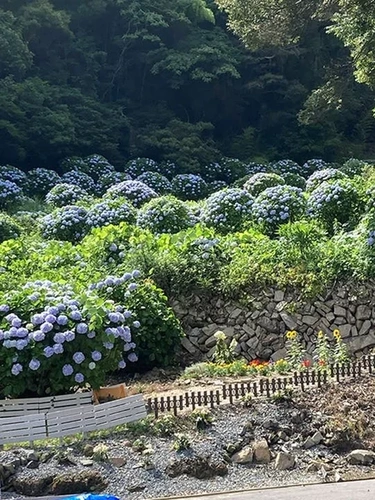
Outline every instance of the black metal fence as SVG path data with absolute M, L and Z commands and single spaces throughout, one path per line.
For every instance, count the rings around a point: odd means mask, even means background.
M 163 397 L 148 398 L 146 402 L 147 413 L 154 414 L 157 419 L 160 413 L 171 412 L 175 415 L 184 410 L 193 410 L 198 407 L 208 407 L 213 408 L 225 403 L 233 404 L 248 395 L 255 398 L 262 397 L 270 397 L 276 393 L 290 387 L 297 388 L 302 391 L 310 387 L 321 387 L 333 380 L 337 382 L 350 378 L 358 378 L 366 374 L 371 374 L 375 369 L 375 356 L 370 355 L 350 363 L 342 365 L 331 365 L 323 370 L 308 369 L 296 372 L 286 376 L 263 377 L 251 380 L 225 384 L 218 390 L 187 391 L 178 395 Z

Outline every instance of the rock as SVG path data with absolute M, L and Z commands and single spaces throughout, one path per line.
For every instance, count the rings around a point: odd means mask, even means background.
M 26 453 L 26 457 L 25 457 L 28 462 L 31 461 L 39 461 L 39 455 L 34 451 L 29 451 Z
M 371 451 L 367 450 L 359 449 L 355 449 L 357 450 L 353 450 L 347 457 L 347 460 L 349 464 L 354 465 L 368 465 L 372 464 L 375 460 L 375 453 Z
M 128 484 L 127 490 L 130 492 L 138 492 L 143 491 L 146 487 L 146 483 L 140 482 L 141 483 L 136 483 L 129 485 Z
M 279 452 L 276 457 L 275 467 L 279 470 L 286 470 L 293 469 L 295 465 L 295 460 L 294 456 L 290 453 L 284 452 Z
M 238 464 L 244 464 L 251 463 L 253 460 L 253 450 L 251 446 L 245 446 L 243 449 L 234 454 L 231 458 L 232 462 Z
M 371 309 L 369 306 L 365 305 L 359 305 L 357 308 L 356 315 L 356 319 L 359 320 L 367 320 L 371 318 Z
M 13 488 L 15 492 L 20 495 L 31 496 L 41 496 L 46 495 L 50 492 L 50 487 L 54 479 L 54 475 L 44 476 L 28 476 L 20 475 L 22 476 L 15 477 L 13 481 Z
M 108 483 L 99 471 L 92 470 L 88 471 L 84 471 L 73 474 L 67 474 L 59 475 L 55 477 L 49 490 L 49 493 L 55 495 L 60 495 L 77 494 L 94 491 L 102 491 L 107 487 Z
M 279 331 L 277 322 L 265 316 L 264 316 L 260 318 L 259 318 L 257 323 L 263 328 L 265 329 L 267 333 L 272 333 L 276 334 Z
M 94 462 L 92 461 L 94 460 L 88 459 L 81 459 L 80 462 L 81 465 L 87 467 L 88 467 L 92 466 Z
M 346 318 L 346 309 L 338 305 L 335 305 L 334 308 L 334 315 L 337 316 L 341 317 Z
M 350 352 L 356 353 L 363 350 L 368 347 L 372 347 L 375 346 L 375 336 L 374 332 L 370 331 L 367 335 L 362 336 L 358 336 L 350 338 L 348 340 L 346 343 Z
M 109 460 L 110 463 L 114 466 L 119 468 L 124 466 L 127 462 L 125 458 L 121 457 L 110 457 Z
M 318 320 L 318 319 L 320 319 L 313 316 L 307 315 L 302 317 L 302 322 L 307 325 L 311 326 L 315 324 Z
M 283 348 L 278 350 L 271 356 L 271 360 L 273 361 L 277 361 L 281 359 L 285 359 L 287 355 L 287 351 L 286 348 Z
M 343 482 L 343 478 L 342 477 L 338 471 L 335 472 L 334 480 L 335 478 L 335 482 Z
M 212 460 L 212 457 L 203 457 L 198 455 L 193 457 L 187 457 L 171 462 L 167 467 L 165 471 L 166 474 L 171 477 L 176 477 L 184 474 L 201 479 L 209 479 L 218 476 L 225 476 L 228 472 L 228 466 L 225 462 Z
M 94 446 L 90 444 L 86 444 L 83 450 L 83 454 L 87 457 L 92 457 L 94 453 Z
M 254 454 L 253 458 L 255 462 L 260 463 L 266 464 L 270 462 L 271 460 L 271 455 L 269 447 L 267 442 L 264 438 L 262 440 L 254 442 L 252 446 Z
M 307 449 L 311 448 L 321 443 L 324 439 L 323 435 L 318 431 L 316 432 L 315 432 L 313 436 L 308 437 L 305 441 L 303 445 L 304 448 Z
M 342 338 L 346 338 L 350 337 L 352 328 L 352 325 L 348 324 L 344 324 L 340 326 L 340 333 Z
M 323 469 L 327 472 L 331 470 L 333 468 L 330 465 L 320 461 L 318 461 L 314 460 L 310 462 L 306 469 L 306 472 L 317 472 L 322 470 Z
M 238 308 L 234 309 L 230 315 L 230 318 L 233 319 L 237 319 L 241 314 L 243 312 L 242 309 Z
M 39 461 L 32 460 L 28 462 L 26 466 L 29 469 L 38 469 L 39 467 Z
M 285 312 L 281 312 L 280 315 L 283 321 L 287 327 L 288 328 L 291 330 L 296 330 L 298 326 L 296 322 L 290 315 Z
M 181 344 L 183 348 L 184 348 L 191 354 L 196 354 L 197 350 L 196 349 L 187 337 L 183 337 L 181 340 Z
M 370 320 L 365 320 L 359 332 L 360 337 L 361 336 L 367 334 L 368 331 L 370 330 L 371 326 L 372 325 Z
M 282 302 L 284 300 L 285 292 L 281 290 L 276 290 L 274 296 L 274 301 L 277 302 Z

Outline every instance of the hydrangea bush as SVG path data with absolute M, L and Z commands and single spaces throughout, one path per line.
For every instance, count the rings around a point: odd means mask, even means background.
M 284 185 L 285 183 L 284 179 L 280 176 L 274 173 L 258 173 L 250 177 L 244 185 L 244 189 L 250 193 L 253 197 L 257 197 L 261 192 L 268 188 L 280 185 Z
M 27 179 L 26 188 L 27 192 L 32 196 L 40 197 L 44 197 L 55 185 L 62 182 L 61 178 L 55 171 L 47 169 L 41 168 L 36 168 L 29 171 L 27 175 Z
M 355 223 L 362 210 L 362 201 L 358 191 L 351 182 L 341 179 L 329 182 L 324 182 L 315 189 L 308 198 L 307 212 L 310 216 L 318 218 L 326 227 L 331 232 L 334 228 L 335 221 L 341 224 Z
M 115 199 L 121 197 L 128 199 L 137 209 L 145 203 L 158 196 L 156 192 L 148 186 L 140 181 L 133 180 L 131 181 L 124 181 L 109 188 L 105 194 L 105 198 Z
M 282 176 L 286 184 L 292 186 L 300 188 L 300 189 L 305 190 L 306 188 L 306 182 L 305 178 L 298 174 L 292 173 L 286 173 L 282 175 Z
M 87 210 L 86 225 L 90 228 L 96 228 L 106 226 L 106 225 L 117 224 L 124 222 L 131 224 L 135 222 L 136 216 L 136 212 L 133 206 L 124 198 L 113 199 L 107 199 L 93 205 Z
M 270 166 L 264 163 L 252 162 L 248 162 L 245 166 L 245 170 L 247 175 L 251 176 L 257 173 L 265 173 L 270 171 Z
M 10 181 L 22 188 L 25 186 L 27 178 L 26 174 L 23 171 L 16 167 L 9 165 L 3 165 L 5 166 L 0 166 L 0 180 L 7 181 L 5 180 Z
M 0 212 L 0 243 L 7 240 L 17 238 L 21 233 L 21 226 L 11 217 L 8 214 Z
M 225 158 L 221 163 L 215 162 L 209 164 L 205 166 L 202 170 L 202 178 L 208 183 L 216 181 L 222 181 L 227 182 L 230 177 L 231 173 L 230 168 L 227 168 Z
M 250 220 L 252 215 L 252 208 L 254 201 L 253 197 L 245 190 L 236 188 L 228 188 L 213 194 L 207 199 L 203 207 L 201 219 L 207 226 L 212 227 L 221 232 L 226 233 L 232 231 L 238 231 L 242 226 L 244 222 Z
M 207 195 L 209 195 L 218 191 L 221 190 L 225 189 L 227 187 L 227 183 L 225 181 L 221 181 L 219 180 L 217 181 L 213 181 L 208 183 L 207 186 Z
M 108 175 L 114 172 L 115 170 L 114 166 L 110 164 L 110 162 L 104 157 L 98 154 L 94 154 L 87 156 L 84 160 L 84 166 L 79 169 L 84 172 L 94 179 L 96 183 L 100 177 Z
M 78 157 L 74 156 L 72 157 L 68 157 L 66 158 L 62 161 L 60 166 L 63 172 L 68 172 L 72 170 L 76 170 L 85 171 L 86 165 L 85 159 L 81 157 Z
M 179 174 L 173 178 L 172 183 L 172 191 L 174 195 L 183 200 L 196 200 L 204 198 L 207 192 L 207 184 L 201 176 L 193 174 Z
M 22 189 L 15 183 L 8 180 L 4 180 L 0 179 L 0 208 L 5 208 L 11 204 L 20 201 L 22 197 L 23 193 Z
M 64 173 L 62 177 L 62 182 L 65 183 L 74 185 L 78 186 L 88 192 L 92 194 L 96 192 L 96 186 L 94 181 L 92 177 L 85 173 L 78 170 L 74 170 Z
M 310 159 L 303 164 L 301 173 L 304 177 L 308 177 L 316 171 L 325 169 L 329 166 L 328 165 L 324 160 L 320 159 Z
M 192 225 L 192 215 L 186 203 L 172 196 L 163 196 L 150 201 L 139 210 L 137 220 L 137 225 L 142 228 L 147 229 L 156 234 L 167 233 L 176 233 L 187 228 Z
M 172 191 L 172 187 L 171 183 L 168 178 L 157 172 L 148 171 L 140 175 L 136 180 L 142 182 L 161 195 L 169 193 Z
M 227 182 L 227 183 L 231 183 L 240 178 L 244 176 L 248 173 L 246 164 L 237 158 L 233 158 L 223 157 L 219 162 L 221 169 L 223 173 L 219 180 L 223 180 Z
M 149 171 L 155 172 L 159 172 L 159 167 L 156 161 L 149 158 L 142 158 L 138 157 L 138 158 L 133 159 L 128 162 L 125 167 L 125 173 L 129 174 L 133 179 L 137 178 L 142 174 Z
M 302 170 L 302 169 L 299 164 L 293 161 L 293 160 L 286 159 L 284 160 L 280 160 L 272 163 L 271 167 L 274 172 L 279 174 L 279 175 L 283 176 L 286 174 L 295 174 L 300 175 Z
M 78 202 L 81 202 L 89 199 L 89 195 L 87 191 L 76 185 L 65 183 L 61 183 L 53 187 L 46 196 L 46 202 L 50 205 L 56 208 L 74 204 Z
M 260 225 L 264 226 L 268 233 L 273 233 L 280 225 L 288 222 L 292 222 L 304 215 L 306 208 L 306 202 L 302 190 L 296 187 L 285 185 L 281 185 L 268 188 L 261 193 L 255 200 L 253 207 L 254 218 Z
M 109 372 L 126 366 L 127 362 L 137 362 L 137 357 L 134 351 L 135 345 L 132 339 L 132 314 L 123 305 L 101 299 L 93 290 L 77 295 L 69 285 L 62 285 L 46 281 L 35 281 L 27 284 L 21 288 L 0 296 L 0 396 L 20 397 L 27 394 L 48 395 L 67 393 L 78 387 L 89 386 L 96 390 L 103 385 Z M 128 286 L 128 294 L 133 289 Z
M 348 178 L 346 174 L 339 170 L 331 168 L 327 168 L 325 169 L 316 171 L 307 179 L 306 184 L 306 190 L 311 192 L 324 182 L 339 179 L 343 179 Z
M 366 166 L 367 165 L 365 161 L 353 158 L 351 158 L 345 162 L 341 167 L 341 171 L 351 178 L 358 175 L 361 175 Z
M 103 195 L 110 187 L 121 182 L 131 180 L 130 175 L 123 172 L 115 171 L 104 175 L 99 178 L 96 184 L 96 190 L 99 195 Z
M 87 233 L 87 224 L 86 220 L 87 216 L 87 212 L 85 208 L 73 205 L 68 205 L 54 210 L 53 212 L 41 218 L 39 222 L 40 227 L 43 237 L 49 239 L 55 239 L 64 241 L 77 242 Z

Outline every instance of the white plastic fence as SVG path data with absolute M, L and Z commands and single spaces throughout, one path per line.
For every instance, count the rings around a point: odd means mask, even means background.
M 51 408 L 47 411 L 34 414 L 26 413 L 13 416 L 0 417 L 0 445 L 27 441 L 32 442 L 37 439 L 56 438 L 98 430 L 108 429 L 113 427 L 142 419 L 147 415 L 142 395 L 136 395 L 106 403 L 95 405 L 84 405 L 62 410 Z

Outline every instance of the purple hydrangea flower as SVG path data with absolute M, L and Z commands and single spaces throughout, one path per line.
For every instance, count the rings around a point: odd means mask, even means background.
M 40 342 L 44 340 L 45 339 L 45 335 L 41 330 L 37 330 L 33 332 L 32 331 L 31 338 L 36 342 Z
M 19 318 L 17 317 L 13 319 L 11 323 L 13 327 L 20 328 L 22 324 L 22 320 Z
M 126 273 L 123 275 L 123 279 L 126 280 L 130 280 L 132 278 L 132 274 L 130 273 Z
M 28 341 L 26 339 L 23 339 L 16 341 L 16 346 L 17 350 L 22 350 L 28 345 Z
M 72 375 L 74 371 L 72 365 L 68 364 L 65 364 L 62 369 L 62 372 L 64 376 L 70 376 Z
M 66 338 L 65 334 L 60 332 L 59 332 L 54 335 L 53 339 L 56 344 L 61 344 L 65 342 Z
M 70 317 L 75 321 L 81 321 L 82 317 L 81 313 L 79 311 L 75 310 L 74 310 L 70 312 Z
M 73 361 L 74 359 L 75 363 L 80 364 L 85 360 L 85 357 L 83 353 L 81 352 L 75 352 L 73 356 Z
M 56 316 L 54 317 L 58 316 L 59 312 L 59 308 L 56 306 L 52 306 L 47 309 L 47 313 Z
M 135 278 L 137 278 L 141 276 L 141 272 L 138 270 L 134 270 L 132 273 L 132 277 Z
M 125 310 L 124 313 L 123 312 L 125 318 L 127 319 L 131 317 L 132 316 L 132 312 L 128 310 Z
M 141 326 L 139 321 L 135 321 L 134 320 L 133 325 L 135 328 L 139 328 Z
M 58 325 L 63 326 L 67 325 L 68 321 L 68 317 L 65 315 L 59 315 L 56 321 Z
M 10 323 L 15 319 L 17 319 L 17 316 L 13 313 L 12 313 L 8 315 L 4 318 Z
M 117 313 L 113 313 L 113 312 L 108 314 L 108 317 L 111 322 L 116 323 L 120 321 L 119 316 Z
M 131 291 L 133 291 L 137 289 L 138 288 L 138 284 L 136 283 L 130 283 L 128 286 L 128 290 Z
M 29 368 L 33 371 L 35 371 L 39 369 L 41 363 L 40 362 L 38 359 L 32 359 L 29 364 Z
M 67 342 L 70 342 L 74 340 L 75 338 L 75 333 L 72 331 L 66 331 L 65 334 L 65 338 Z
M 123 348 L 124 352 L 127 352 L 131 350 L 132 348 L 130 344 L 131 343 L 125 343 Z
M 41 314 L 36 314 L 32 316 L 31 321 L 34 326 L 38 326 L 44 323 L 44 319 Z
M 111 350 L 113 349 L 114 345 L 113 343 L 109 342 L 104 342 L 103 345 L 106 349 Z
M 63 345 L 61 344 L 54 344 L 53 349 L 54 353 L 57 354 L 62 354 L 64 351 Z
M 24 338 L 28 336 L 29 332 L 27 329 L 28 328 L 18 328 L 17 333 L 16 331 L 16 336 L 19 338 Z
M 91 331 L 87 334 L 87 338 L 91 339 L 94 338 L 95 338 L 96 334 L 96 332 L 95 331 Z
M 17 363 L 13 365 L 11 369 L 11 373 L 16 376 L 20 374 L 23 370 L 23 366 L 21 364 Z
M 101 352 L 97 351 L 93 351 L 91 354 L 92 359 L 95 361 L 99 361 L 102 359 L 102 355 Z
M 52 324 L 48 322 L 44 322 L 41 326 L 40 328 L 43 333 L 48 333 L 53 330 L 53 324 Z
M 88 330 L 88 325 L 85 323 L 80 323 L 76 325 L 76 332 L 79 334 L 86 334 Z
M 78 383 L 83 383 L 83 382 L 85 378 L 83 374 L 81 373 L 77 373 L 75 376 L 75 381 Z
M 118 368 L 120 369 L 124 369 L 126 366 L 126 362 L 123 360 L 121 360 L 118 364 Z
M 56 317 L 56 316 L 51 314 L 47 314 L 45 318 L 45 320 L 47 323 L 51 323 L 51 324 L 55 323 L 57 318 Z
M 128 356 L 128 360 L 131 362 L 137 362 L 138 360 L 138 356 L 134 353 L 130 353 Z
M 4 304 L 3 304 L 1 305 L 0 306 L 0 313 L 5 313 L 9 312 L 9 308 L 10 309 L 8 305 Z

